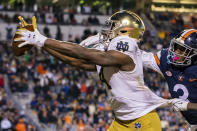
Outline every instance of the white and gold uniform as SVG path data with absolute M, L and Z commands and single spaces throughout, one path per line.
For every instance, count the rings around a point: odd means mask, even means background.
M 158 123 L 160 125 L 160 121 L 156 113 L 152 111 L 158 107 L 162 106 L 167 104 L 167 100 L 164 99 L 154 94 L 148 87 L 144 85 L 143 75 L 142 54 L 141 50 L 138 48 L 137 41 L 127 36 L 118 36 L 111 41 L 107 50 L 113 50 L 118 51 L 129 56 L 135 62 L 135 67 L 133 71 L 122 71 L 118 69 L 120 68 L 114 67 L 103 67 L 97 66 L 97 70 L 107 84 L 109 88 L 109 102 L 115 114 L 116 119 L 113 122 L 108 131 L 119 130 L 133 130 L 160 131 L 161 126 L 154 128 L 150 122 L 155 123 L 155 127 Z M 123 121 L 123 125 L 119 124 Z M 125 127 L 124 121 L 126 125 Z M 126 122 L 131 121 L 128 123 Z
M 156 55 L 154 55 L 154 54 L 150 52 L 146 52 L 142 50 L 141 49 L 142 55 L 142 59 L 143 67 L 146 68 L 151 69 L 157 72 L 162 75 L 163 75 L 158 65 L 160 62 L 160 60 L 159 60 L 161 56 L 161 51 L 158 51 Z

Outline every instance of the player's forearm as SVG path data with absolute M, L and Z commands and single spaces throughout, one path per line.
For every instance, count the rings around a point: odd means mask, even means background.
M 197 110 L 197 103 L 193 103 L 189 102 L 187 106 L 187 109 L 190 110 Z
M 57 51 L 58 52 L 65 54 L 69 56 L 71 56 L 75 58 L 78 58 L 83 59 L 87 58 L 87 53 L 86 48 L 83 47 L 79 45 L 69 42 L 65 42 L 52 39 L 47 39 L 45 42 L 44 47 L 47 47 Z
M 47 47 L 43 47 L 43 49 L 56 58 L 66 63 L 71 65 L 72 66 L 76 67 L 89 71 L 95 71 L 96 69 L 95 65 L 91 64 L 86 61 L 70 57 L 63 54 L 61 54 L 61 53 Z
M 71 57 L 88 61 L 88 62 L 93 64 L 100 65 L 108 66 L 113 65 L 120 64 L 120 61 L 118 61 L 115 59 L 113 59 L 112 55 L 109 54 L 103 51 L 101 51 L 94 49 L 88 49 L 81 46 L 80 45 L 68 42 L 64 42 L 51 39 L 47 39 L 45 42 L 44 47 L 48 47 L 59 52 Z

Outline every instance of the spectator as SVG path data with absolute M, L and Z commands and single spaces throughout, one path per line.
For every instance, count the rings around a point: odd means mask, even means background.
M 69 24 L 73 25 L 77 24 L 77 22 L 75 18 L 75 16 L 72 12 L 70 15 L 69 13 L 69 19 L 68 20 Z
M 60 25 L 57 25 L 57 29 L 56 38 L 58 40 L 63 40 L 63 35 L 61 31 Z
M 70 42 L 74 42 L 72 34 L 69 34 L 68 37 L 68 41 Z
M 16 131 L 27 131 L 27 126 L 24 120 L 24 118 L 19 118 L 19 119 L 16 125 Z
M 4 86 L 4 77 L 1 73 L 0 75 L 0 88 L 3 88 Z
M 11 120 L 8 120 L 5 116 L 1 121 L 1 127 L 2 131 L 11 131 L 12 125 L 13 124 L 9 121 Z
M 52 24 L 53 22 L 53 18 L 50 14 L 48 17 L 47 16 L 45 22 L 46 20 L 46 24 Z
M 50 30 L 46 25 L 43 30 L 44 34 L 48 37 L 52 37 L 51 36 Z
M 82 120 L 83 119 L 79 119 L 78 126 L 78 131 L 85 131 L 85 126 Z
M 12 31 L 13 29 L 9 21 L 7 25 L 6 25 L 7 37 L 6 35 L 7 39 L 5 40 L 10 41 L 12 40 Z
M 92 20 L 92 24 L 95 25 L 99 25 L 100 23 L 99 24 L 99 20 L 95 15 L 94 18 Z

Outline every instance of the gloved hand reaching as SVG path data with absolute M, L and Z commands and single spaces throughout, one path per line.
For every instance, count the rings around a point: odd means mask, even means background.
M 21 20 L 20 24 L 20 28 L 18 30 L 17 28 L 16 34 L 18 34 L 22 36 L 18 38 L 15 38 L 14 40 L 15 42 L 20 41 L 25 41 L 17 46 L 19 47 L 19 48 L 29 44 L 30 45 L 34 45 L 38 47 L 42 47 L 43 46 L 45 41 L 46 41 L 47 37 L 46 37 L 41 34 L 40 33 L 37 29 L 36 20 L 35 16 L 33 16 L 32 19 L 33 30 L 28 29 L 26 25 L 28 25 L 23 19 L 22 17 L 19 17 L 20 22 Z
M 188 109 L 187 106 L 189 102 L 186 101 L 181 99 L 175 98 L 170 100 L 169 101 L 169 105 L 170 103 L 174 111 L 186 111 Z

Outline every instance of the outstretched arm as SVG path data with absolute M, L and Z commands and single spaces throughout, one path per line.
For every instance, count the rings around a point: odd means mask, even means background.
M 130 71 L 134 69 L 135 65 L 133 61 L 129 56 L 114 50 L 108 51 L 106 52 L 93 49 L 88 49 L 81 46 L 73 43 L 60 41 L 48 38 L 42 35 L 37 29 L 36 22 L 36 18 L 34 17 L 32 17 L 32 22 L 33 28 L 34 30 L 32 31 L 25 27 L 25 26 L 18 29 L 17 30 L 16 34 L 18 34 L 22 36 L 19 38 L 15 38 L 14 41 L 25 41 L 18 46 L 19 48 L 28 44 L 34 45 L 41 48 L 42 47 L 47 47 L 56 51 L 60 53 L 64 54 L 73 58 L 81 59 L 89 62 L 93 64 L 104 66 L 114 66 L 124 69 L 122 70 L 128 70 Z
M 106 51 L 108 52 L 101 51 L 94 49 L 88 49 L 81 46 L 80 45 L 68 42 L 65 42 L 52 39 L 47 39 L 43 47 L 48 47 L 53 49 L 57 51 L 65 54 L 69 56 L 71 56 L 75 58 L 82 59 L 90 62 L 91 63 L 92 63 L 104 66 L 118 66 L 118 67 L 122 65 L 123 64 L 130 64 L 128 63 L 132 61 L 130 61 L 130 57 L 119 52 L 115 51 Z
M 73 58 L 65 55 L 61 53 L 47 47 L 43 47 L 44 50 L 58 59 L 66 63 L 79 68 L 90 71 L 96 71 L 96 65 L 92 64 L 91 64 L 87 61 Z M 95 43 L 99 40 L 99 36 L 97 35 L 95 36 L 90 39 L 90 38 L 85 41 L 84 40 L 81 44 L 85 45 L 86 44 Z M 19 23 L 19 27 L 21 28 L 25 28 L 25 26 L 30 25 L 20 16 L 18 17 L 20 22 Z M 36 28 L 35 17 L 33 17 L 32 20 L 33 20 L 32 24 L 35 30 Z
M 56 51 L 47 47 L 43 47 L 43 49 L 53 56 L 62 61 L 66 63 L 71 65 L 72 66 L 76 67 L 89 71 L 96 71 L 96 66 L 95 64 L 91 64 L 87 61 L 74 58 L 67 56 Z

